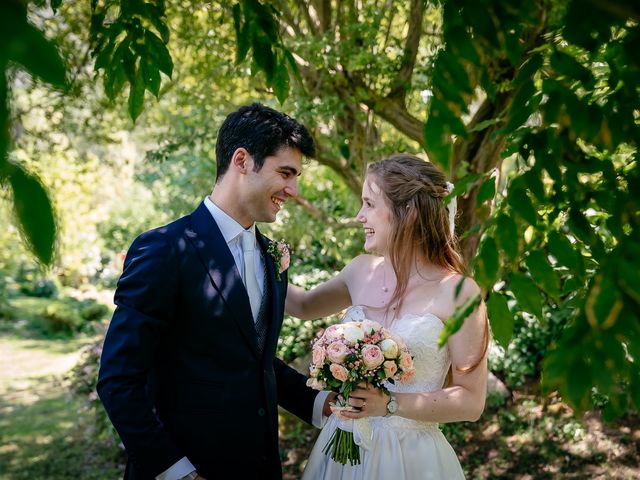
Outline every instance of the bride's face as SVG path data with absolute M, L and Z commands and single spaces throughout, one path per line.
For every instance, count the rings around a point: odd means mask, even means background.
M 391 225 L 391 212 L 385 200 L 384 195 L 372 176 L 368 175 L 365 180 L 362 191 L 362 206 L 357 215 L 357 220 L 363 224 L 365 236 L 365 242 L 364 247 L 365 251 L 385 255 L 388 244 Z

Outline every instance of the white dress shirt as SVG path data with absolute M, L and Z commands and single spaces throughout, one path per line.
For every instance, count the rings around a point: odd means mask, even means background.
M 214 220 L 217 224 L 233 256 L 236 266 L 241 277 L 244 270 L 244 258 L 242 247 L 241 234 L 244 229 L 240 224 L 212 202 L 208 196 L 204 200 L 205 205 L 211 214 Z M 196 470 L 192 463 L 185 456 L 168 469 L 156 476 L 156 480 L 179 480 L 190 473 Z M 324 402 L 329 392 L 323 391 L 316 396 L 314 403 L 312 418 L 312 424 L 318 428 L 321 428 L 327 420 L 323 418 L 322 413 Z M 255 263 L 255 270 L 257 278 L 262 294 L 264 294 L 264 288 L 263 281 L 265 268 L 261 249 L 256 240 L 256 250 L 260 254 L 254 255 Z M 249 229 L 255 234 L 255 222 Z

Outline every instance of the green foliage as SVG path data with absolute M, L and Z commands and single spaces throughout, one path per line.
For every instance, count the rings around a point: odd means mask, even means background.
M 169 30 L 165 21 L 165 1 L 155 0 L 143 2 L 134 0 L 121 0 L 117 3 L 108 1 L 92 1 L 91 32 L 92 55 L 95 59 L 95 70 L 104 70 L 104 92 L 113 101 L 120 93 L 127 82 L 129 86 L 128 108 L 131 119 L 135 122 L 143 110 L 145 89 L 159 98 L 161 82 L 160 72 L 171 78 L 173 71 L 173 61 L 167 47 L 169 39 Z
M 9 124 L 10 110 L 7 83 L 7 75 L 9 70 L 17 66 L 55 87 L 62 88 L 66 86 L 65 78 L 66 68 L 54 44 L 45 38 L 41 31 L 28 22 L 26 9 L 21 2 L 11 1 L 0 4 L 0 63 L 0 185 L 9 184 L 13 191 L 13 200 L 18 220 L 22 228 L 26 241 L 37 258 L 45 264 L 51 263 L 55 238 L 55 227 L 53 210 L 47 193 L 38 179 L 21 165 L 10 163 L 7 156 L 9 147 Z

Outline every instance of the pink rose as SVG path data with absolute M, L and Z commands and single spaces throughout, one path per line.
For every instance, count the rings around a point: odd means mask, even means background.
M 410 370 L 412 371 L 405 371 L 400 374 L 399 379 L 402 382 L 407 382 L 413 379 L 415 375 L 415 370 Z
M 406 372 L 414 370 L 414 366 L 412 357 L 411 356 L 408 352 L 402 352 L 400 358 L 399 363 L 400 369 Z
M 329 368 L 333 376 L 333 377 L 342 382 L 346 381 L 348 377 L 348 372 L 346 368 L 341 365 L 334 363 L 332 363 Z
M 326 349 L 326 353 L 327 357 L 331 362 L 340 364 L 343 363 L 348 353 L 348 349 L 342 342 L 338 341 L 333 341 Z
M 381 365 L 384 361 L 384 356 L 380 348 L 376 345 L 366 344 L 362 349 L 362 356 L 365 367 L 370 370 L 374 369 Z
M 325 357 L 325 349 L 319 346 L 314 346 L 312 350 L 312 364 L 318 367 L 322 365 L 324 363 Z
M 290 253 L 287 244 L 283 242 L 278 242 L 278 249 L 280 250 L 281 254 L 279 273 L 281 273 L 288 269 L 290 264 Z
M 342 334 L 342 326 L 338 324 L 336 324 L 329 326 L 325 331 L 323 335 L 323 336 L 327 341 L 331 341 L 340 338 Z
M 391 360 L 388 360 L 383 363 L 384 371 L 384 373 L 387 378 L 391 378 L 397 373 L 398 369 L 397 365 L 396 365 L 395 361 Z

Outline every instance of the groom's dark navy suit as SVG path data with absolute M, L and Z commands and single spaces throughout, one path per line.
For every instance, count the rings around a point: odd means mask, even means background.
M 263 253 L 267 279 L 266 297 L 268 330 L 262 354 L 259 348 L 248 296 L 232 255 L 217 225 L 205 205 L 201 204 L 193 213 L 166 226 L 144 233 L 134 241 L 127 255 L 115 296 L 116 309 L 105 340 L 98 383 L 98 393 L 126 448 L 129 458 L 125 479 L 153 479 L 186 455 L 204 478 L 214 479 L 227 472 L 239 479 L 281 478 L 278 444 L 278 403 L 307 422 L 311 421 L 315 392 L 304 385 L 307 379 L 274 357 L 282 321 L 287 284 L 286 273 L 276 280 L 277 266 L 267 250 L 268 240 L 256 231 L 258 243 Z

